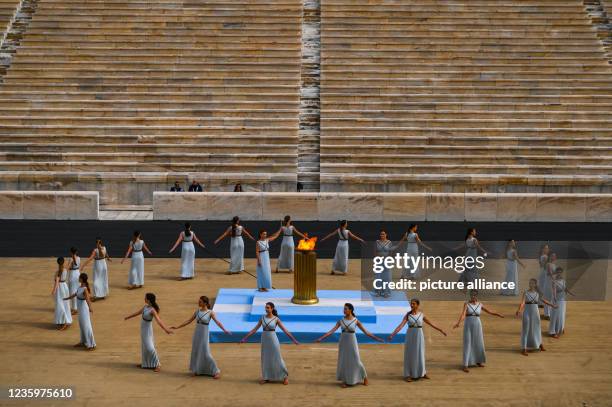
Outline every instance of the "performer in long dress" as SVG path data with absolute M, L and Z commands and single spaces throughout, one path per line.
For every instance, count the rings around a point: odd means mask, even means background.
M 551 310 L 549 326 L 549 335 L 554 338 L 559 338 L 565 331 L 566 305 L 566 294 L 575 295 L 567 287 L 566 281 L 563 277 L 563 268 L 557 267 L 554 274 L 552 282 L 552 300 L 556 307 Z
M 425 357 L 425 340 L 423 332 L 423 323 L 427 324 L 445 336 L 447 336 L 446 332 L 429 321 L 419 309 L 421 302 L 417 299 L 412 299 L 410 303 L 411 309 L 404 317 L 401 322 L 391 334 L 388 338 L 390 342 L 396 334 L 400 332 L 405 325 L 408 325 L 405 336 L 404 357 L 404 378 L 408 383 L 421 378 L 430 379 L 426 372 Z
M 349 247 L 348 240 L 351 238 L 359 241 L 365 243 L 363 239 L 350 232 L 348 228 L 348 223 L 345 219 L 339 222 L 339 227 L 323 238 L 321 242 L 325 241 L 335 235 L 337 235 L 339 240 L 336 248 L 335 255 L 333 260 L 331 274 L 335 274 L 346 275 L 348 271 Z
M 420 248 L 423 247 L 430 251 L 433 250 L 429 246 L 422 242 L 417 232 L 418 228 L 418 224 L 411 224 L 409 227 L 408 232 L 405 233 L 404 238 L 407 242 L 406 253 L 415 260 L 420 258 Z M 414 279 L 418 279 L 421 275 L 421 271 L 418 265 L 419 261 L 414 261 L 415 266 L 414 270 L 412 270 L 405 268 L 402 274 L 402 278 Z
M 545 298 L 550 301 L 553 296 L 552 289 L 553 275 L 557 267 L 556 263 L 557 259 L 557 256 L 554 252 L 549 254 L 548 261 L 546 267 L 543 282 L 544 280 L 544 285 L 539 287 L 542 291 L 543 298 Z M 544 304 L 544 319 L 550 319 L 551 310 L 550 305 Z
M 107 259 L 110 263 L 111 259 L 109 256 L 107 249 L 104 245 L 100 237 L 96 237 L 96 246 L 92 251 L 89 257 L 82 266 L 83 271 L 92 260 L 94 261 L 93 272 L 93 296 L 92 301 L 103 299 L 107 296 L 109 292 Z
M 68 265 L 68 285 L 70 293 L 71 299 L 70 303 L 72 312 L 72 314 L 76 314 L 78 310 L 76 297 L 72 295 L 76 293 L 76 292 L 79 287 L 79 280 L 81 261 L 77 248 L 71 246 L 70 250 L 71 256 Z
M 261 292 L 266 292 L 272 288 L 272 281 L 270 260 L 269 253 L 269 243 L 277 239 L 280 233 L 280 230 L 268 238 L 266 230 L 261 230 L 259 233 L 259 238 L 256 244 L 256 251 L 257 265 L 256 269 L 257 281 L 257 289 Z
M 388 235 L 385 230 L 381 230 L 380 233 L 379 238 L 376 242 L 376 256 L 387 257 L 398 248 L 407 236 L 405 234 L 400 241 L 394 246 L 392 241 L 388 239 Z M 383 284 L 392 282 L 392 271 L 382 263 L 384 270 L 379 274 Z M 386 298 L 391 295 L 391 291 L 387 284 L 381 289 L 374 289 L 374 296 L 382 296 Z M 375 279 L 380 277 L 374 276 Z
M 523 292 L 522 300 L 516 313 L 517 317 L 522 313 L 521 348 L 521 354 L 528 356 L 528 350 L 533 349 L 545 350 L 542 344 L 541 331 L 541 324 L 538 306 L 540 298 L 545 305 L 556 307 L 550 303 L 547 299 L 543 297 L 537 284 L 537 279 L 529 279 L 529 288 Z
M 92 307 L 90 289 L 87 274 L 81 273 L 79 276 L 79 281 L 80 285 L 75 294 L 71 295 L 65 299 L 67 300 L 75 296 L 78 303 L 78 317 L 80 333 L 80 342 L 75 345 L 75 347 L 83 347 L 90 351 L 95 350 L 96 346 L 94 338 L 90 315 L 93 311 Z
M 137 230 L 138 231 L 134 231 L 132 239 L 129 244 L 127 251 L 121 262 L 122 263 L 131 255 L 131 265 L 128 276 L 128 289 L 142 288 L 144 284 L 144 259 L 143 250 L 152 256 L 153 255 L 142 238 L 141 232 Z
M 70 295 L 67 280 L 68 273 L 64 267 L 65 261 L 63 257 L 59 257 L 57 260 L 58 268 L 54 277 L 54 282 L 51 294 L 53 295 L 55 302 L 55 316 L 54 320 L 58 330 L 66 330 L 72 323 L 72 317 L 70 307 L 70 301 L 64 299 Z
M 214 241 L 215 246 L 220 241 L 228 236 L 231 236 L 230 253 L 231 260 L 227 274 L 235 274 L 243 272 L 245 270 L 244 263 L 244 242 L 242 236 L 243 234 L 255 242 L 255 240 L 246 228 L 240 225 L 240 220 L 238 216 L 235 216 L 232 220 L 232 225 L 226 229 L 226 231 Z
M 216 363 L 210 351 L 209 336 L 209 324 L 212 319 L 226 334 L 231 335 L 231 334 L 216 317 L 214 311 L 212 311 L 209 298 L 206 296 L 200 296 L 198 303 L 198 308 L 191 317 L 180 325 L 171 327 L 172 330 L 177 330 L 191 323 L 195 320 L 196 326 L 192 340 L 192 347 L 189 368 L 193 376 L 202 375 L 211 376 L 215 379 L 219 379 L 221 372 Z
M 465 257 L 471 259 L 472 259 L 472 265 L 480 252 L 486 257 L 488 253 L 482 247 L 476 237 L 477 233 L 476 228 L 468 228 L 464 242 L 464 246 L 466 250 Z M 475 281 L 478 277 L 478 270 L 475 265 L 471 267 L 466 267 L 466 270 L 460 275 L 459 281 L 463 281 L 465 284 Z
M 145 294 L 145 305 L 140 309 L 134 313 L 127 316 L 123 319 L 126 320 L 141 315 L 141 364 L 137 366 L 146 369 L 152 369 L 159 373 L 161 365 L 155 347 L 152 322 L 154 319 L 162 329 L 168 334 L 174 333 L 167 328 L 159 316 L 160 309 L 156 301 L 156 296 L 152 293 Z
M 507 296 L 518 296 L 519 292 L 518 283 L 518 265 L 525 269 L 525 266 L 519 258 L 517 250 L 516 241 L 510 238 L 506 247 L 506 270 L 505 283 L 514 283 L 514 288 L 503 289 L 500 294 Z
M 540 249 L 539 262 L 540 271 L 538 277 L 538 287 L 544 287 L 546 278 L 546 272 L 550 250 L 549 244 L 543 244 Z M 540 299 L 539 303 L 539 307 L 543 307 L 544 305 Z
M 478 299 L 478 290 L 470 290 L 470 300 L 464 304 L 463 308 L 458 321 L 452 328 L 457 329 L 464 320 L 463 339 L 463 371 L 467 373 L 470 366 L 484 367 L 486 360 L 483 332 L 480 318 L 482 311 L 501 318 L 505 318 L 500 314 L 490 310 L 483 305 Z
M 356 329 L 358 328 L 366 335 L 376 341 L 384 342 L 384 340 L 374 335 L 368 331 L 356 317 L 354 311 L 354 306 L 347 302 L 344 306 L 344 317 L 338 321 L 332 329 L 315 341 L 319 343 L 341 328 L 342 332 L 340 338 L 338 348 L 338 358 L 337 365 L 336 380 L 340 381 L 342 387 L 352 386 L 358 384 L 368 385 L 367 373 L 363 364 L 360 358 L 358 343 L 356 336 Z
M 289 384 L 288 377 L 288 371 L 281 355 L 280 346 L 275 330 L 277 326 L 289 337 L 292 342 L 298 345 L 299 343 L 295 338 L 285 327 L 280 320 L 274 305 L 271 301 L 265 304 L 265 314 L 261 318 L 253 329 L 247 333 L 240 343 L 245 343 L 260 327 L 264 327 L 261 337 L 261 363 L 262 377 L 259 384 L 262 384 L 274 381 L 281 382 L 285 385 Z
M 181 268 L 180 275 L 178 278 L 179 281 L 187 279 L 191 279 L 195 277 L 195 251 L 194 242 L 202 248 L 205 248 L 204 244 L 198 239 L 195 233 L 191 229 L 191 223 L 185 223 L 185 230 L 180 233 L 175 243 L 169 252 L 169 254 L 173 253 L 182 241 L 181 250 Z
M 294 257 L 295 243 L 293 238 L 294 234 L 304 239 L 307 237 L 292 225 L 292 221 L 290 215 L 285 215 L 282 225 L 279 231 L 283 237 L 281 245 L 280 255 L 277 261 L 276 270 L 277 274 L 281 270 L 286 270 L 293 273 L 294 267 Z

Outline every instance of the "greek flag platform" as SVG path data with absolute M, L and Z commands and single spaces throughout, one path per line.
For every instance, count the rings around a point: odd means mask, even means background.
M 259 292 L 254 289 L 239 289 L 221 288 L 218 293 L 213 309 L 217 317 L 233 335 L 226 335 L 212 320 L 210 326 L 211 342 L 238 342 L 248 331 L 252 329 L 264 313 L 265 302 L 273 302 L 284 325 L 300 342 L 312 342 L 333 327 L 338 320 L 342 318 L 344 304 L 348 302 L 353 304 L 356 316 L 370 332 L 385 339 L 401 321 L 403 317 L 409 309 L 409 303 L 403 293 L 395 291 L 390 298 L 376 297 L 368 293 L 355 290 L 320 290 L 316 292 L 320 302 L 313 305 L 298 305 L 291 302 L 294 290 L 288 289 L 271 290 L 267 292 Z M 358 330 L 357 337 L 360 343 L 374 343 L 371 339 Z M 281 329 L 277 328 L 278 339 L 284 343 L 291 342 Z M 401 332 L 393 339 L 393 343 L 404 343 L 404 332 Z M 250 338 L 248 342 L 260 342 L 261 327 L 259 332 Z M 338 342 L 340 330 L 325 341 Z

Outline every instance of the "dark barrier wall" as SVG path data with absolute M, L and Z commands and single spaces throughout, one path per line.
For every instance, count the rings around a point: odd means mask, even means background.
M 76 246 L 84 258 L 94 247 L 96 236 L 102 237 L 112 257 L 123 256 L 134 230 L 139 229 L 155 257 L 180 257 L 180 249 L 173 255 L 168 255 L 168 251 L 183 228 L 183 222 L 175 221 L 47 221 L 25 220 L 0 220 L 0 257 L 42 257 L 68 255 L 70 246 Z M 520 241 L 607 241 L 611 239 L 612 223 L 581 223 L 473 222 L 420 222 L 419 234 L 424 241 L 463 241 L 467 227 L 476 227 L 480 241 L 503 241 L 511 238 Z M 229 238 L 214 246 L 213 242 L 229 225 L 229 221 L 192 221 L 192 228 L 211 252 L 196 248 L 198 257 L 229 256 Z M 409 222 L 353 222 L 349 222 L 349 230 L 367 240 L 376 240 L 380 230 L 384 228 L 393 240 L 398 240 L 408 227 Z M 337 226 L 337 222 L 296 220 L 294 224 L 299 230 L 321 238 Z M 242 224 L 255 236 L 261 228 L 271 233 L 279 228 L 281 222 L 263 221 L 246 221 Z M 337 239 L 333 238 L 317 246 L 318 258 L 333 258 Z M 255 251 L 253 242 L 245 238 L 245 257 L 255 257 Z M 352 241 L 350 245 L 351 258 L 359 258 L 361 254 L 360 243 Z M 277 256 L 280 249 L 280 240 L 271 243 L 271 257 Z M 522 257 L 531 257 L 535 254 L 521 252 Z

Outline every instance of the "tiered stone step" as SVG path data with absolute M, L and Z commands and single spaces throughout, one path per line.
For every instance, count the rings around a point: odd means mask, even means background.
M 6 30 L 8 25 L 14 14 L 17 6 L 19 2 L 18 0 L 0 0 L 0 39 Z
M 408 191 L 413 190 L 514 192 L 535 191 L 612 191 L 612 96 L 612 71 L 581 1 L 577 0 L 503 0 L 374 0 L 364 3 L 357 0 L 329 0 L 322 3 L 321 143 L 321 191 Z
M 68 186 L 79 180 L 78 189 L 96 189 L 101 191 L 101 204 L 149 204 L 152 198 L 144 195 L 156 189 L 168 189 L 166 182 L 187 181 L 195 177 L 209 189 L 229 190 L 238 181 L 248 190 L 294 190 L 296 182 L 300 72 L 301 1 L 219 0 L 210 2 L 169 0 L 145 2 L 141 0 L 40 0 L 35 14 L 0 88 L 0 170 L 4 171 L 0 187 L 39 188 L 44 185 Z M 131 184 L 123 194 L 111 190 L 122 183 Z

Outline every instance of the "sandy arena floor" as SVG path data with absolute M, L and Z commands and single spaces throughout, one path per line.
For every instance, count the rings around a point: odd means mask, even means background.
M 145 292 L 156 292 L 161 309 L 161 317 L 169 325 L 179 324 L 191 315 L 201 294 L 214 298 L 220 287 L 254 287 L 254 279 L 247 275 L 225 276 L 226 264 L 218 260 L 197 260 L 198 277 L 192 281 L 176 281 L 179 264 L 177 259 L 146 259 L 145 289 L 126 291 L 128 263 L 120 265 L 117 259 L 110 265 L 111 293 L 109 299 L 94 303 L 93 321 L 97 350 L 89 353 L 72 347 L 78 339 L 78 324 L 63 332 L 56 331 L 53 323 L 52 276 L 55 269 L 54 259 L 5 259 L 0 285 L 1 317 L 0 341 L 2 366 L 0 380 L 1 386 L 74 386 L 76 401 L 0 402 L 0 405 L 50 405 L 243 406 L 275 405 L 286 406 L 359 406 L 494 406 L 583 407 L 612 405 L 612 302 L 572 302 L 568 304 L 567 334 L 559 340 L 544 337 L 548 352 L 521 356 L 518 352 L 520 320 L 513 317 L 517 305 L 516 301 L 490 303 L 491 308 L 503 313 L 507 318 L 483 317 L 488 361 L 486 368 L 473 370 L 468 374 L 461 371 L 462 329 L 452 330 L 461 308 L 458 302 L 424 302 L 421 308 L 431 320 L 451 333 L 445 338 L 431 329 L 426 329 L 428 370 L 431 380 L 406 383 L 402 380 L 403 345 L 361 345 L 361 356 L 369 375 L 370 385 L 341 389 L 335 381 L 337 343 L 282 345 L 282 351 L 290 373 L 290 385 L 258 384 L 260 350 L 257 344 L 212 344 L 212 351 L 222 371 L 222 380 L 190 376 L 188 369 L 193 324 L 170 336 L 155 328 L 156 342 L 162 365 L 160 374 L 137 368 L 140 358 L 139 319 L 124 321 L 123 317 L 141 307 Z M 358 261 L 351 263 L 353 273 L 346 277 L 328 275 L 329 260 L 319 260 L 319 287 L 329 289 L 359 289 Z M 273 284 L 278 288 L 292 288 L 292 274 L 273 274 Z M 247 269 L 254 271 L 254 259 L 247 259 Z

